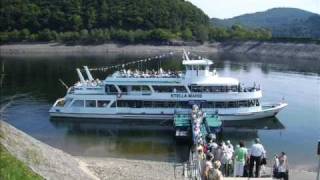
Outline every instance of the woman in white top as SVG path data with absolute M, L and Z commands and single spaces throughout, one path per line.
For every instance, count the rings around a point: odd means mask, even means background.
M 288 174 L 288 160 L 286 155 L 283 151 L 279 157 L 279 163 L 278 170 L 279 176 L 277 176 L 281 179 L 287 180 L 289 179 Z

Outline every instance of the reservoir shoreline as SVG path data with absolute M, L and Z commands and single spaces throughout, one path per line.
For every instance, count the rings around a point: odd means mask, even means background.
M 297 58 L 316 60 L 320 60 L 320 45 L 318 44 L 285 43 L 259 42 L 253 41 L 248 41 L 244 42 L 226 42 L 206 43 L 202 45 L 145 45 L 141 44 L 131 45 L 124 45 L 112 43 L 97 45 L 68 45 L 56 43 L 31 43 L 9 44 L 0 45 L 0 52 L 1 56 L 37 56 L 60 55 L 98 55 L 102 56 L 115 53 L 126 54 L 156 54 L 168 52 L 168 51 L 179 52 L 183 49 L 194 52 L 203 54 L 222 53 L 226 53 L 261 56 L 274 57 Z
M 179 165 L 176 168 L 176 163 L 141 160 L 135 160 L 107 157 L 103 158 L 78 156 L 72 156 L 67 153 L 52 147 L 28 135 L 12 126 L 8 123 L 0 119 L 0 143 L 7 148 L 9 152 L 23 162 L 35 172 L 47 179 L 57 179 L 61 178 L 76 179 L 158 179 L 183 179 L 183 166 Z M 302 179 L 311 180 L 315 178 L 316 174 L 315 172 L 294 169 L 290 169 L 290 178 L 295 180 Z M 266 168 L 266 172 L 271 173 L 271 168 Z M 229 180 L 234 178 L 225 178 Z

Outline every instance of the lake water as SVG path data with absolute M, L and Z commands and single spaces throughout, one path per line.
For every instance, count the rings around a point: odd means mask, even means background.
M 48 110 L 57 98 L 64 96 L 65 90 L 58 81 L 60 78 L 69 85 L 77 81 L 77 76 L 75 68 L 85 65 L 92 67 L 109 66 L 143 58 L 147 56 L 110 55 L 103 57 L 82 56 L 32 57 L 1 57 L 1 69 L 2 73 L 1 80 L 1 92 L 2 106 L 6 98 L 13 95 L 22 95 L 13 100 L 1 116 L 8 122 L 21 130 L 42 141 L 76 156 L 115 157 L 137 159 L 145 159 L 161 161 L 176 161 L 180 162 L 187 159 L 189 144 L 176 143 L 173 132 L 169 129 L 153 127 L 146 128 L 129 124 L 107 124 L 99 122 L 91 123 L 89 119 L 85 122 L 63 122 L 50 120 Z M 263 88 L 263 101 L 275 102 L 284 99 L 288 102 L 289 106 L 279 113 L 276 118 L 232 124 L 229 124 L 222 135 L 223 139 L 230 139 L 235 145 L 241 138 L 249 146 L 255 137 L 259 137 L 265 146 L 270 160 L 275 153 L 287 152 L 289 159 L 290 167 L 315 171 L 317 163 L 316 144 L 320 137 L 320 62 L 301 59 L 297 60 L 291 59 L 251 57 L 228 55 L 213 55 L 209 57 L 214 60 L 216 69 L 221 76 L 229 76 L 237 78 L 247 85 L 251 85 L 255 82 Z M 164 69 L 182 69 L 180 62 L 181 56 L 177 56 L 141 64 L 131 65 L 131 68 L 150 69 L 156 69 L 160 66 Z M 92 71 L 93 76 L 104 79 L 112 70 L 106 72 Z

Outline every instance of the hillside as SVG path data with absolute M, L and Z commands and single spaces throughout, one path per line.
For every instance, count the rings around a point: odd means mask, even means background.
M 202 43 L 207 41 L 211 42 L 229 40 L 266 40 L 271 38 L 271 33 L 263 29 L 251 30 L 240 27 L 236 27 L 231 29 L 215 28 L 211 27 L 208 16 L 201 10 L 188 1 L 182 0 L 78 0 L 65 0 L 61 1 L 39 0 L 2 0 L 0 8 L 0 44 L 15 42 L 56 42 L 65 43 L 69 45 L 76 44 L 98 44 L 114 42 L 128 44 L 146 43 L 159 44 L 182 44 L 186 41 L 190 42 L 195 41 Z
M 16 1 L 8 0 L 3 0 L 0 10 L 0 31 L 6 31 L 28 29 L 32 32 L 42 30 L 46 28 L 57 31 L 75 31 L 83 29 L 104 28 L 127 29 L 135 30 L 136 29 L 150 29 L 159 28 L 180 30 L 186 28 L 193 28 L 199 25 L 207 25 L 210 19 L 199 9 L 190 3 L 183 0 L 98 0 L 67 0 L 61 1 L 41 0 L 20 0 Z
M 62 40 L 63 42 L 78 41 L 88 43 L 99 43 L 111 40 L 122 41 L 133 43 L 151 41 L 162 41 L 181 38 L 186 39 L 201 39 L 201 28 L 205 28 L 209 27 L 209 17 L 198 8 L 191 3 L 183 0 L 79 0 L 66 0 L 62 1 L 40 0 L 2 0 L 0 8 L 0 42 L 39 41 L 58 41 Z
M 271 30 L 273 37 L 296 37 L 313 38 L 320 39 L 320 15 L 316 14 L 306 11 L 294 8 L 275 8 L 266 11 L 243 15 L 228 19 L 220 19 L 212 18 L 210 23 L 214 26 L 219 27 L 230 27 L 235 24 L 239 24 L 245 27 L 250 28 L 265 28 Z

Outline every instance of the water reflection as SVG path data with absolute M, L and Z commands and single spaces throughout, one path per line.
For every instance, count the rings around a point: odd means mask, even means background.
M 260 67 L 265 74 L 269 74 L 270 70 L 277 71 L 286 72 L 290 71 L 293 72 L 298 72 L 306 74 L 314 73 L 316 74 L 320 74 L 320 63 L 317 63 L 316 60 L 312 60 L 300 58 L 295 58 L 291 57 L 287 58 L 279 58 L 264 56 L 249 55 L 239 54 L 234 54 L 224 53 L 218 55 L 218 58 L 219 59 L 227 60 L 231 62 L 236 63 L 231 68 L 235 70 L 236 70 L 241 67 L 233 67 L 237 65 L 236 64 L 251 64 L 251 63 L 254 58 L 254 62 L 258 62 L 260 63 Z M 250 71 L 250 67 L 245 67 L 244 65 L 244 70 L 248 72 Z M 211 56 L 213 57 L 217 57 L 217 56 Z
M 57 129 L 65 129 L 64 139 L 68 139 L 68 146 L 67 151 L 71 150 L 78 155 L 99 156 L 118 156 L 137 159 L 147 159 L 171 161 L 175 161 L 182 162 L 187 160 L 190 144 L 192 142 L 187 142 L 179 143 L 174 140 L 174 130 L 171 125 L 164 126 L 160 126 L 157 124 L 134 123 L 126 121 L 116 122 L 109 122 L 93 119 L 75 119 L 55 118 L 50 120 Z M 233 144 L 235 144 L 242 140 L 249 143 L 258 137 L 258 130 L 279 130 L 284 129 L 283 124 L 276 118 L 271 118 L 267 119 L 262 119 L 258 121 L 224 122 L 222 135 L 220 140 L 231 140 Z M 78 150 L 73 150 L 73 148 Z

